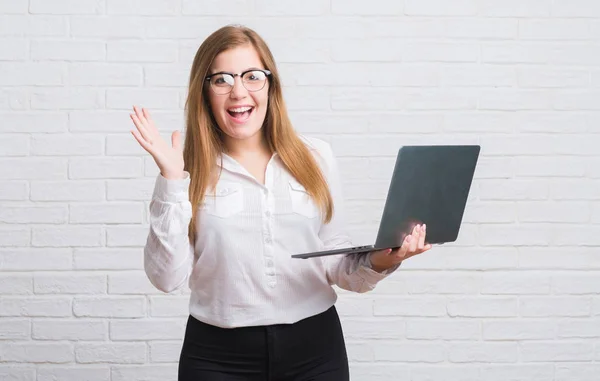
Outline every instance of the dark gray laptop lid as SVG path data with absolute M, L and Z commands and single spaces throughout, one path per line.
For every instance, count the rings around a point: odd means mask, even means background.
M 404 238 L 416 224 L 427 224 L 427 242 L 434 244 L 452 242 L 457 239 L 480 151 L 480 145 L 430 145 L 428 146 L 404 146 L 399 150 L 390 185 L 375 245 L 378 248 L 399 247 Z

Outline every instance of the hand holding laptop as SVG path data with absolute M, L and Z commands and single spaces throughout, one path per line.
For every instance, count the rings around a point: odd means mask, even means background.
M 379 250 L 371 252 L 370 261 L 374 271 L 381 272 L 393 267 L 405 260 L 411 257 L 427 251 L 431 249 L 432 245 L 426 242 L 426 224 L 421 225 L 417 225 L 413 228 L 412 233 L 406 236 L 403 241 L 402 246 L 393 250 L 389 249 Z

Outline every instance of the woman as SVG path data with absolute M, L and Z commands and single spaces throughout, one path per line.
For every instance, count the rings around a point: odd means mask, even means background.
M 416 227 L 400 249 L 379 251 L 360 256 L 333 256 L 301 260 L 289 257 L 294 253 L 348 247 L 351 243 L 342 228 L 340 183 L 336 161 L 329 145 L 320 140 L 300 137 L 294 131 L 285 108 L 279 75 L 272 55 L 264 41 L 253 31 L 244 27 L 226 26 L 210 35 L 199 48 L 192 65 L 186 107 L 186 139 L 183 149 L 178 131 L 172 134 L 170 146 L 161 138 L 147 110 L 135 107 L 131 116 L 136 128 L 131 132 L 141 146 L 152 155 L 160 170 L 150 205 L 150 230 L 145 249 L 145 269 L 151 283 L 166 293 L 188 284 L 191 290 L 188 321 L 179 364 L 179 380 L 349 380 L 348 363 L 341 325 L 335 308 L 336 294 L 332 285 L 360 293 L 372 290 L 378 282 L 397 268 L 402 260 L 427 250 L 424 227 Z

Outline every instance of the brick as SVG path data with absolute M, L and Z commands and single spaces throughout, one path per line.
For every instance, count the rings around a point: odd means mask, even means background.
M 107 0 L 106 3 L 107 15 L 132 15 L 155 16 L 174 16 L 180 14 L 182 8 L 180 0 Z
M 96 41 L 63 41 L 33 40 L 31 44 L 31 56 L 33 60 L 40 61 L 92 61 L 104 61 L 106 57 L 106 46 L 104 42 Z
M 130 226 L 122 225 L 117 228 L 115 227 L 106 227 L 107 237 L 107 246 L 112 247 L 143 247 L 146 242 L 149 230 L 147 226 Z
M 123 178 L 136 177 L 141 175 L 141 167 L 142 161 L 138 158 L 90 158 L 84 161 L 78 160 L 72 160 L 69 164 L 69 179 L 90 179 Z
M 600 4 L 584 0 L 575 0 L 571 1 L 567 0 L 555 0 L 552 5 L 552 15 L 560 17 L 600 17 Z
M 36 340 L 50 340 L 61 341 L 59 340 L 91 341 L 106 340 L 108 336 L 108 323 L 103 321 L 49 320 L 45 320 L 33 321 L 32 338 Z
M 519 39 L 526 39 L 555 40 L 572 40 L 589 39 L 591 38 L 589 25 L 586 20 L 572 19 L 539 19 L 533 20 L 521 19 L 519 22 Z
M 65 84 L 66 74 L 66 70 L 63 63 L 46 63 L 32 62 L 22 63 L 0 62 L 0 86 L 60 86 Z
M 144 82 L 147 86 L 166 87 L 185 87 L 189 81 L 190 71 L 189 65 L 183 65 L 179 66 L 171 63 L 169 64 L 147 64 L 144 68 Z
M 70 16 L 70 32 L 72 37 L 97 38 L 144 38 L 144 33 L 142 19 L 138 17 L 118 16 L 105 17 L 99 16 Z
M 398 15 L 402 14 L 403 8 L 403 1 L 393 1 L 393 2 L 382 0 L 376 0 L 368 3 L 358 0 L 331 0 L 331 12 L 335 15 L 349 15 L 372 16 L 376 15 L 385 16 Z
M 554 340 L 556 333 L 556 323 L 547 321 L 524 319 L 520 320 L 514 319 L 508 319 L 501 321 L 483 321 L 483 339 L 487 341 L 496 340 L 517 340 L 521 341 L 526 340 Z
M 71 273 L 61 274 L 36 274 L 34 277 L 34 290 L 36 294 L 105 294 L 107 287 L 106 275 L 95 275 Z
M 445 361 L 448 355 L 447 350 L 444 346 L 436 345 L 435 343 L 431 343 L 416 341 L 410 341 L 406 343 L 402 343 L 383 341 L 373 345 L 374 361 L 384 361 L 426 363 L 439 363 Z
M 448 301 L 447 306 L 448 315 L 452 317 L 513 317 L 517 316 L 517 311 L 518 307 L 516 298 L 504 297 L 456 297 Z
M 516 363 L 518 359 L 518 348 L 517 343 L 454 343 L 450 345 L 448 358 L 450 362 L 459 363 Z
M 551 6 L 551 0 L 484 0 L 479 3 L 480 10 L 479 8 L 480 15 L 492 17 L 546 17 L 550 16 Z
M 289 39 L 274 38 L 269 41 L 269 46 L 274 56 L 277 57 L 277 62 L 286 63 L 286 62 L 301 63 L 323 63 L 329 60 L 330 54 L 335 59 L 335 47 L 332 49 L 327 41 L 318 39 L 302 40 L 297 38 Z
M 9 228 L 0 228 L 0 247 L 21 247 L 28 246 L 31 240 L 31 235 L 29 227 L 11 227 Z
M 71 156 L 94 155 L 101 155 L 104 149 L 103 140 L 100 136 L 86 135 L 71 135 L 53 134 L 51 135 L 33 135 L 31 141 L 31 154 L 38 156 Z
M 575 320 L 573 321 L 562 321 L 558 323 L 557 336 L 560 338 L 592 338 L 600 336 L 600 330 L 598 327 L 597 321 L 592 320 L 588 321 L 581 321 Z
M 90 367 L 64 367 L 38 368 L 37 373 L 37 381 L 75 380 L 96 381 L 110 381 L 110 368 L 108 367 L 88 366 Z
M 520 25 L 517 20 L 494 18 L 479 18 L 475 19 L 469 18 L 451 18 L 444 21 L 444 36 L 451 38 L 484 39 L 496 39 L 500 40 L 507 39 L 515 39 L 520 31 Z
M 586 381 L 594 381 L 597 377 L 599 371 L 600 373 L 600 365 L 596 364 L 586 363 L 561 363 L 555 365 L 555 381 L 567 381 L 571 380 Z
M 104 182 L 98 181 L 73 180 L 67 181 L 47 181 L 31 182 L 31 200 L 36 201 L 102 201 L 105 197 L 105 187 Z
M 143 252 L 137 249 L 122 249 L 94 248 L 92 249 L 75 249 L 73 256 L 73 260 L 74 268 L 84 270 L 124 270 L 143 269 Z
M 412 16 L 472 16 L 477 14 L 478 10 L 478 2 L 474 0 L 456 0 L 449 2 L 442 0 L 405 0 L 404 14 Z
M 42 16 L 30 17 L 27 15 L 6 15 L 6 13 L 0 12 L 0 36 L 9 36 L 14 37 L 29 36 L 49 38 L 50 37 L 60 37 L 67 36 L 67 19 L 61 16 Z
M 71 250 L 67 248 L 63 249 L 45 248 L 30 248 L 6 249 L 0 249 L 0 269 L 7 271 L 23 271 L 46 270 L 66 270 L 72 268 L 72 255 Z M 25 242 L 29 243 L 29 237 Z
M 26 14 L 28 11 L 28 0 L 13 0 L 11 1 L 4 1 L 0 3 L 0 14 Z
M 74 86 L 140 86 L 143 82 L 142 68 L 134 64 L 108 63 L 75 63 L 70 65 L 68 69 L 69 75 L 69 85 Z M 89 74 L 94 72 L 94 76 Z M 111 107 L 107 102 L 107 107 Z
M 411 367 L 411 381 L 431 381 L 435 380 L 470 381 L 480 381 L 479 370 L 477 367 L 468 365 L 456 364 L 452 366 L 432 364 L 428 364 L 424 365 Z M 387 378 L 381 378 L 381 380 L 385 380 L 395 376 L 395 373 Z
M 515 68 L 496 65 L 462 64 L 459 63 L 445 66 L 441 70 L 441 84 L 450 87 L 515 87 L 517 84 L 517 76 Z M 504 126 L 502 133 L 511 126 Z M 493 132 L 495 131 L 486 129 L 485 132 Z
M 0 358 L 4 361 L 22 363 L 67 363 L 73 361 L 73 345 L 70 343 L 14 343 L 10 342 L 3 345 L 0 349 Z
M 172 89 L 154 89 L 150 90 L 146 89 L 109 89 L 107 92 L 107 108 L 130 110 L 136 104 L 152 110 L 157 109 L 178 109 L 178 99 L 179 95 L 177 91 Z
M 104 107 L 104 92 L 93 89 L 84 89 L 80 88 L 68 89 L 64 88 L 62 89 L 45 89 L 35 90 L 31 92 L 31 107 L 34 109 L 50 110 L 81 109 L 98 109 Z
M 168 341 L 157 341 L 155 342 L 150 342 L 149 348 L 150 358 L 150 362 L 155 363 L 176 363 L 179 361 L 182 345 L 182 341 L 176 341 L 172 342 Z
M 95 246 L 100 246 L 103 241 L 103 232 L 101 227 L 90 227 L 66 225 L 59 227 L 34 227 L 32 233 L 32 246 L 41 247 L 47 246 L 54 247 L 61 247 L 80 246 L 84 247 Z
M 407 339 L 416 340 L 479 340 L 481 336 L 481 327 L 479 322 L 471 321 L 456 321 L 436 319 L 430 320 L 412 321 L 406 322 L 406 335 Z
M 521 316 L 526 317 L 581 317 L 590 315 L 591 307 L 591 299 L 584 297 L 575 297 L 571 296 L 567 297 L 562 296 L 534 297 L 528 297 L 522 296 L 519 301 L 519 311 Z
M 99 363 L 122 364 L 141 364 L 146 362 L 146 345 L 143 343 L 106 343 L 101 344 L 97 343 L 77 343 L 75 349 L 75 357 L 77 362 L 82 364 Z
M 585 223 L 590 221 L 591 215 L 590 203 L 586 202 L 562 201 L 558 203 L 556 201 L 552 202 L 535 202 L 530 201 L 517 203 L 518 218 L 520 222 L 529 223 L 535 222 L 544 223 L 560 222 L 567 223 Z
M 0 169 L 0 178 L 6 180 L 10 179 L 47 180 L 66 179 L 67 170 L 66 161 L 60 158 L 11 158 L 3 160 L 3 165 Z
M 374 302 L 374 316 L 386 316 L 421 317 L 425 316 L 430 317 L 438 317 L 447 315 L 445 301 L 443 298 L 435 297 L 397 297 L 390 299 L 376 299 Z
M 137 378 L 141 378 L 146 381 L 156 381 L 173 380 L 177 378 L 177 364 L 172 364 L 168 365 L 152 365 L 130 366 L 111 366 L 111 381 L 128 381 Z
M 552 346 L 546 342 L 526 342 L 520 344 L 520 355 L 523 362 L 540 362 L 589 361 L 593 359 L 593 346 L 591 343 L 573 342 L 552 342 Z
M 9 297 L 3 297 L 0 301 L 0 316 L 27 317 L 68 317 L 72 316 L 71 309 L 71 298 L 67 297 Z
M 480 200 L 490 201 L 499 200 L 505 201 L 518 200 L 524 201 L 533 200 L 543 200 L 549 198 L 549 185 L 547 181 L 539 180 L 512 180 L 508 181 L 504 180 L 487 179 L 478 181 L 479 189 L 479 196 Z
M 596 254 L 596 248 L 592 247 L 577 247 L 575 246 L 571 248 L 565 247 L 524 247 L 519 256 L 519 267 L 526 269 L 553 269 L 568 270 L 572 269 L 587 270 L 596 270 L 600 268 L 600 259 Z M 565 263 L 564 258 L 565 252 L 569 252 L 569 261 Z
M 517 221 L 517 212 L 515 204 L 510 202 L 472 202 L 465 211 L 463 217 L 463 221 L 466 223 L 512 223 Z
M 585 160 L 577 157 L 521 157 L 516 159 L 516 175 L 519 177 L 581 177 L 585 175 Z
M 0 200 L 7 201 L 22 201 L 28 199 L 29 195 L 29 190 L 28 183 L 24 181 L 0 181 Z
M 481 294 L 500 295 L 524 295 L 549 294 L 551 289 L 551 277 L 542 273 L 534 272 L 495 272 L 491 273 L 483 274 L 482 279 Z
M 137 318 L 145 316 L 146 306 L 144 297 L 103 297 L 95 296 L 93 297 L 76 297 L 73 302 L 73 314 L 78 317 L 117 318 Z
M 151 199 L 155 181 L 155 179 L 137 179 L 133 180 L 112 180 L 107 182 L 107 200 L 124 200 L 147 201 Z
M 138 41 L 134 42 L 126 41 L 109 41 L 107 44 L 107 60 L 115 62 L 176 62 L 178 54 L 178 47 L 176 43 L 172 42 L 142 42 Z
M 170 295 L 168 296 L 152 296 L 149 298 L 150 314 L 151 317 L 187 317 L 189 314 L 189 296 L 176 296 Z
M 36 132 L 52 133 L 61 132 L 67 131 L 68 115 L 61 113 L 56 113 L 52 112 L 44 113 L 0 113 L 0 131 L 4 133 L 19 132 L 17 133 Z
M 155 293 L 161 293 L 150 282 L 144 271 L 129 271 L 127 272 L 121 272 L 108 275 L 108 290 L 109 294 L 141 294 L 143 295 Z
M 129 340 L 127 341 L 150 340 L 175 340 L 183 337 L 185 329 L 185 320 L 179 319 L 175 320 L 153 319 L 154 320 L 115 321 L 110 322 L 110 336 L 111 340 L 116 341 Z
M 104 223 L 108 224 L 119 223 L 141 223 L 143 218 L 143 205 L 139 203 L 111 203 L 107 204 L 85 204 L 71 205 L 69 213 L 69 222 L 79 224 L 91 224 Z
M 386 318 L 373 319 L 369 318 L 367 319 L 345 319 L 342 323 L 345 334 L 348 340 L 367 340 L 376 339 L 380 340 L 389 339 L 401 339 L 406 338 L 406 323 L 405 323 L 394 318 L 390 319 Z
M 552 364 L 528 364 L 519 363 L 515 364 L 496 364 L 482 365 L 481 370 L 481 378 L 490 381 L 503 381 L 507 380 L 518 381 L 549 381 L 553 380 L 554 369 Z
M 40 207 L 14 206 L 8 206 L 0 210 L 0 222 L 13 223 L 19 223 L 23 224 L 28 223 L 47 223 L 52 224 L 65 223 L 67 220 L 67 211 L 65 207 Z
M 332 48 L 331 55 L 334 62 L 398 62 L 403 59 L 404 51 L 402 48 L 402 41 L 397 39 L 378 39 L 366 45 L 362 40 L 350 40 L 334 44 Z M 356 80 L 360 80 L 359 76 Z
M 600 293 L 600 285 L 597 281 L 599 273 L 590 271 L 584 274 L 575 274 L 571 273 L 559 274 L 553 276 L 552 281 L 554 294 L 560 295 L 561 294 L 596 294 Z
M 30 150 L 29 145 L 29 141 L 28 137 L 24 135 L 8 134 L 3 134 L 3 138 L 0 142 L 0 157 L 9 156 L 27 156 Z
M 24 61 L 29 59 L 29 44 L 28 40 L 24 39 L 0 39 L 0 60 L 7 61 Z
M 31 324 L 29 320 L 21 319 L 10 319 L 2 318 L 2 325 L 0 325 L 0 340 L 28 340 L 31 336 L 31 330 L 30 328 Z M 0 367 L 0 376 L 2 376 L 2 371 Z
M 7 273 L 9 274 L 3 272 L 0 276 L 0 294 L 5 295 L 11 294 L 16 295 L 33 294 L 33 283 L 31 275 L 23 274 L 15 274 Z
M 318 16 L 327 15 L 330 10 L 330 6 L 329 1 L 317 0 L 309 0 L 302 3 L 297 3 L 293 2 L 289 3 L 274 3 L 268 0 L 257 0 L 255 3 L 255 11 L 257 16 Z M 211 9 L 211 14 L 214 8 L 221 9 L 222 14 L 229 16 L 233 13 L 240 13 L 244 15 L 249 13 L 249 3 L 242 0 L 230 0 L 223 3 L 219 2 L 223 8 L 219 7 L 200 7 Z M 184 0 L 184 14 L 186 11 L 186 5 L 195 4 L 192 0 Z M 331 7 L 334 12 L 336 0 L 333 0 Z M 231 7 L 223 7 L 231 2 L 233 3 Z

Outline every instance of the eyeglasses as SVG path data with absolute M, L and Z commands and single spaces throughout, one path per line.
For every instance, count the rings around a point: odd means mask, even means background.
M 224 95 L 230 93 L 234 85 L 236 75 L 241 77 L 243 86 L 249 91 L 254 92 L 263 89 L 267 81 L 267 77 L 271 75 L 270 70 L 254 69 L 245 71 L 240 74 L 235 74 L 223 72 L 216 73 L 208 76 L 205 79 L 210 82 L 212 90 L 219 95 Z

